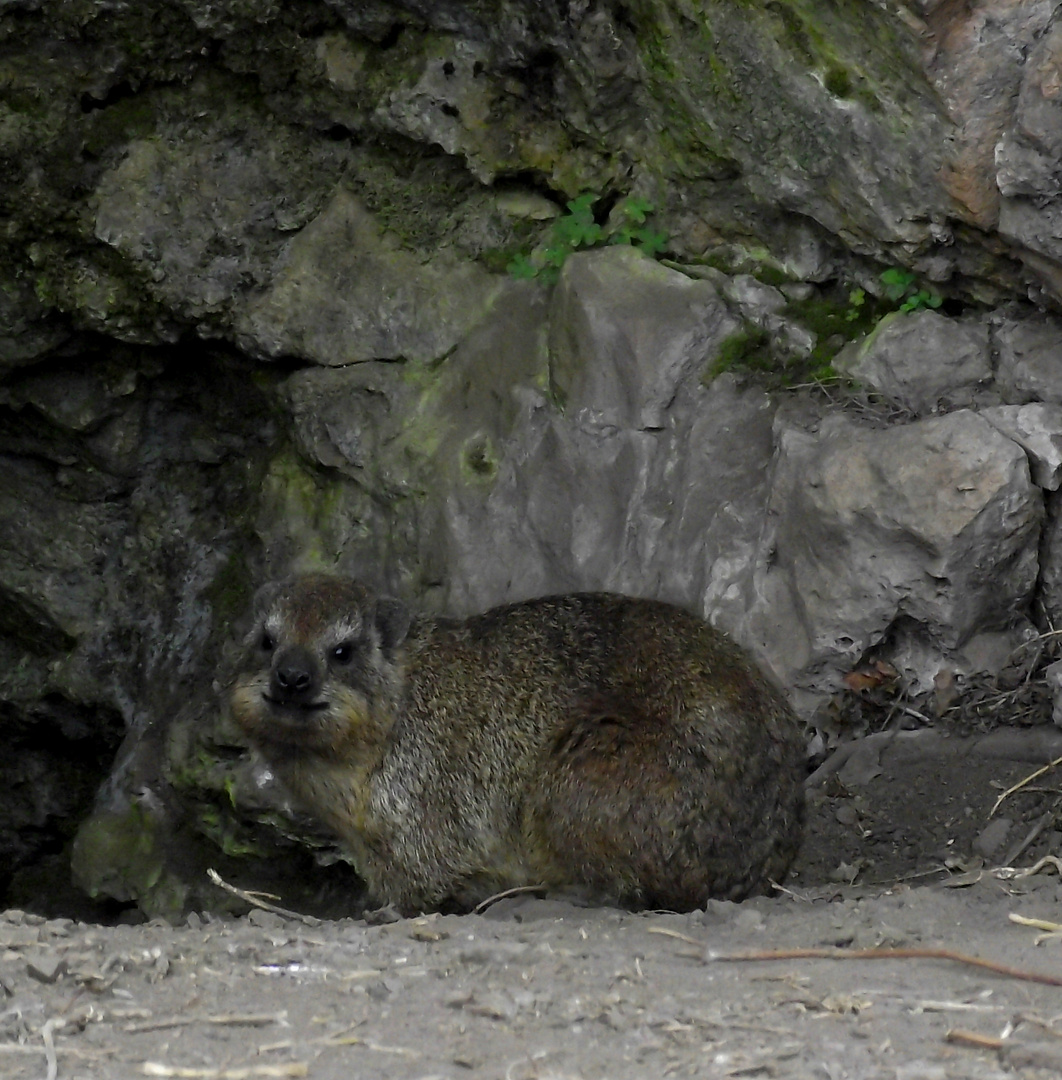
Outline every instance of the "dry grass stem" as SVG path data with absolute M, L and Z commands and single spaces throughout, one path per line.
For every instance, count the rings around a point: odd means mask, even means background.
M 1008 916 L 1009 920 L 1015 923 L 1040 929 L 1052 932 L 1058 932 L 1062 931 L 1062 923 L 1058 923 L 1046 920 L 1027 917 L 1019 915 L 1011 912 Z
M 46 1080 L 56 1080 L 58 1069 L 57 1056 L 52 1033 L 55 1029 L 64 1027 L 66 1021 L 62 1018 L 54 1017 L 47 1020 L 42 1027 L 41 1034 L 43 1039 L 47 1065 Z
M 1062 1031 L 1055 1024 L 1059 1018 L 1046 1019 L 1030 1014 L 1022 1014 L 1017 1018 L 1021 1022 L 1033 1025 L 1056 1039 L 1062 1039 Z
M 1005 1006 L 953 1001 L 922 1000 L 916 1003 L 910 1011 L 915 1012 L 987 1012 L 1000 1011 Z
M 1030 774 L 1020 781 L 1003 792 L 997 799 L 987 817 L 992 818 L 1004 800 L 1053 768 L 1062 763 L 1062 755 Z
M 84 1049 L 67 1046 L 55 1046 L 54 1048 L 57 1058 L 60 1054 L 66 1057 L 73 1057 L 85 1060 L 93 1060 L 113 1056 L 116 1052 L 114 1048 Z M 38 1055 L 46 1053 L 44 1046 L 15 1043 L 0 1043 L 0 1054 L 33 1055 Z
M 651 927 L 647 928 L 649 933 L 657 934 L 673 938 L 702 948 L 706 948 L 706 943 L 683 933 L 664 927 Z
M 323 1044 L 329 1046 L 362 1046 L 375 1052 L 403 1056 L 409 1058 L 418 1058 L 422 1056 L 420 1052 L 407 1048 L 382 1045 L 357 1036 L 345 1036 L 323 1040 Z
M 944 1035 L 947 1042 L 970 1046 L 980 1049 L 997 1050 L 1001 1049 L 1005 1043 L 1003 1039 L 961 1029 L 951 1029 Z
M 514 887 L 487 897 L 472 909 L 472 914 L 480 914 L 495 903 L 507 898 L 518 895 L 541 893 L 547 891 L 547 887 L 544 883 Z
M 123 1030 L 128 1033 L 139 1033 L 176 1028 L 198 1024 L 225 1026 L 246 1026 L 253 1027 L 266 1026 L 276 1023 L 285 1023 L 287 1019 L 286 1012 L 275 1014 L 221 1015 L 217 1016 L 168 1018 L 127 1025 Z
M 1051 865 L 1062 877 L 1062 859 L 1053 855 L 1045 855 L 1031 867 L 1021 869 L 1007 866 L 999 867 L 993 870 L 993 875 L 1002 880 L 1016 880 L 1035 875 L 1047 865 Z
M 141 1066 L 141 1074 L 152 1077 L 175 1078 L 182 1080 L 250 1080 L 257 1077 L 278 1078 L 294 1078 L 308 1076 L 308 1065 L 302 1061 L 275 1065 L 258 1065 L 230 1068 L 194 1068 L 171 1066 L 154 1062 L 144 1062 Z

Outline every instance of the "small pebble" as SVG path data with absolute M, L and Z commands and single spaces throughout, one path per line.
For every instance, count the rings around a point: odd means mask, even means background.
M 247 920 L 251 925 L 268 930 L 281 930 L 287 927 L 286 919 L 276 913 L 257 908 L 253 908 L 247 915 Z
M 39 927 L 17 923 L 8 925 L 0 925 L 0 948 L 11 949 L 16 949 L 37 943 L 41 937 Z
M 1013 824 L 1012 820 L 1008 818 L 996 818 L 987 825 L 975 839 L 972 846 L 975 851 L 986 858 L 991 858 L 1005 843 Z

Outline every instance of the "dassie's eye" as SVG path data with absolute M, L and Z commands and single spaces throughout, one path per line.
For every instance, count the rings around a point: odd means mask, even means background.
M 272 635 L 267 631 L 264 630 L 259 640 L 259 648 L 265 652 L 271 652 L 275 646 L 275 641 Z
M 332 657 L 337 662 L 341 664 L 346 664 L 350 662 L 353 654 L 353 646 L 351 642 L 343 642 L 333 649 Z

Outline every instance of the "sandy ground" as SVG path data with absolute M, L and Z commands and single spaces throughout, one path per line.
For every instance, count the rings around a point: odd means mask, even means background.
M 525 895 L 500 901 L 480 915 L 429 916 L 374 925 L 353 919 L 313 924 L 257 910 L 238 920 L 192 915 L 188 925 L 99 926 L 11 911 L 0 917 L 0 1076 L 15 1078 L 246 1077 L 501 1078 L 782 1077 L 915 1079 L 1059 1076 L 1062 1071 L 1062 939 L 1014 918 L 1062 922 L 1062 887 L 1053 854 L 1061 854 L 1059 775 L 1051 770 L 1008 795 L 1036 766 L 1008 758 L 1051 754 L 1035 733 L 1010 733 L 1010 747 L 938 738 L 868 741 L 812 790 L 808 841 L 792 876 L 778 895 L 681 915 L 580 907 L 560 899 Z M 791 956 L 766 960 L 726 959 L 738 952 L 809 949 L 906 949 L 906 954 L 868 958 Z M 1019 969 L 1009 975 L 958 960 L 916 955 L 938 948 Z M 1033 874 L 994 869 L 1009 858 Z M 1044 973 L 1059 986 L 1016 977 L 1024 973 Z

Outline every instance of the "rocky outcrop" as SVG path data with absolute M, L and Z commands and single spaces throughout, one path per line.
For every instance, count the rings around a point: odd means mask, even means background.
M 1043 510 L 1043 493 L 1032 483 L 1024 449 L 973 412 L 959 411 L 905 425 L 868 430 L 839 415 L 829 416 L 812 433 L 795 426 L 782 429 L 769 513 L 773 520 L 756 592 L 765 599 L 748 614 L 785 685 L 840 688 L 840 677 L 900 627 L 913 628 L 943 656 L 972 671 L 960 655 L 962 646 L 985 628 L 1020 628 L 1037 580 L 1037 547 Z M 911 671 L 907 677 L 920 692 L 929 689 L 924 672 Z
M 704 3 L 695 10 L 664 0 L 632 4 L 420 3 L 218 5 L 190 0 L 180 4 L 9 5 L 0 19 L 7 93 L 0 145 L 5 161 L 4 303 L 20 298 L 8 321 L 8 356 L 39 356 L 74 324 L 129 341 L 169 341 L 189 330 L 226 339 L 257 356 L 295 355 L 333 364 L 391 353 L 418 358 L 452 347 L 489 298 L 491 286 L 468 260 L 497 270 L 519 249 L 548 242 L 549 218 L 535 199 L 558 211 L 579 192 L 594 193 L 600 218 L 626 193 L 649 199 L 674 257 L 747 270 L 765 265 L 801 278 L 877 280 L 866 259 L 903 266 L 967 299 L 1027 294 L 1057 307 L 1062 301 L 1054 161 L 1062 133 L 1057 97 L 1057 27 L 1053 2 L 914 6 L 827 9 L 795 3 Z M 397 340 L 385 341 L 321 297 L 349 292 L 388 323 Z M 397 333 L 412 303 L 420 329 Z
M 37 666 L 36 681 L 20 690 L 23 706 L 50 692 L 121 712 L 130 732 L 94 815 L 80 830 L 73 862 L 84 888 L 162 912 L 205 901 L 204 844 L 258 866 L 285 841 L 270 823 L 287 799 L 247 757 L 230 757 L 237 740 L 218 704 L 224 642 L 240 632 L 242 609 L 257 581 L 299 568 L 340 567 L 434 609 L 460 613 L 551 590 L 602 588 L 667 598 L 695 607 L 747 644 L 778 675 L 813 728 L 852 668 L 870 654 L 894 663 L 911 695 L 927 690 L 942 668 L 966 677 L 993 672 L 1027 635 L 1049 539 L 1039 543 L 1045 490 L 1058 487 L 1051 450 L 1059 422 L 1050 405 L 984 405 L 884 426 L 874 415 L 846 414 L 813 397 L 779 398 L 729 375 L 707 376 L 748 320 L 783 318 L 772 290 L 757 292 L 723 277 L 695 280 L 622 246 L 570 257 L 556 286 L 500 281 L 487 312 L 440 365 L 378 360 L 276 372 L 254 395 L 230 396 L 251 368 L 230 359 L 225 377 L 198 386 L 169 366 L 121 383 L 55 369 L 12 380 L 8 401 L 66 438 L 67 471 L 103 462 L 125 474 L 84 502 L 79 527 L 88 551 L 70 545 L 57 496 L 32 511 L 20 534 L 6 556 L 8 589 L 21 614 L 17 642 Z M 907 342 L 904 363 L 886 371 L 898 396 L 938 385 L 935 365 L 953 370 L 941 334 L 900 333 L 926 317 L 900 314 L 878 333 Z M 982 398 L 997 401 L 986 328 L 955 337 L 962 356 L 984 341 L 975 370 Z M 59 474 L 40 469 L 18 482 L 51 488 Z M 986 650 L 985 634 L 1003 637 Z
M 933 687 L 936 677 L 994 677 L 1016 646 L 1062 619 L 1062 534 L 1058 522 L 1062 388 L 1062 254 L 1058 218 L 1058 18 L 1054 2 L 838 6 L 646 2 L 543 5 L 530 0 L 216 5 L 185 0 L 178 4 L 8 4 L 0 15 L 0 192 L 6 216 L 0 270 L 0 723 L 13 751 L 0 775 L 18 793 L 0 827 L 9 896 L 42 853 L 63 847 L 84 890 L 160 913 L 214 901 L 206 865 L 264 877 L 281 852 L 298 870 L 292 810 L 244 750 L 218 704 L 229 642 L 258 583 L 300 567 L 352 570 L 426 608 L 460 614 L 537 592 L 603 588 L 666 598 L 699 610 L 747 644 L 780 677 L 821 742 L 835 737 L 825 719 L 853 666 L 870 658 L 890 664 L 908 695 Z M 833 365 L 856 384 L 838 396 L 793 388 L 832 375 Z M 68 764 L 97 763 L 73 784 Z
M 836 367 L 916 415 L 931 413 L 939 408 L 973 404 L 977 389 L 992 379 L 989 328 L 982 318 L 948 318 L 928 309 L 909 313 L 897 312 L 883 318 L 872 334 L 844 349 L 837 359 Z

